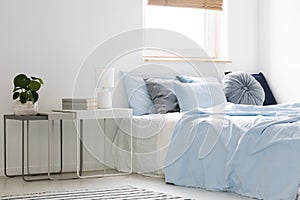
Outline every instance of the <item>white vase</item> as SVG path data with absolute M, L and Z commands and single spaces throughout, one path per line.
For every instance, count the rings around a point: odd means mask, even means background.
M 23 104 L 19 101 L 15 101 L 13 106 L 14 114 L 17 115 L 36 115 L 38 112 L 38 104 L 36 103 L 34 104 L 30 101 L 29 101 L 24 104 Z

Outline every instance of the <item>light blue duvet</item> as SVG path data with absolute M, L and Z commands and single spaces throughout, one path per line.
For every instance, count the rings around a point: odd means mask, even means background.
M 214 191 L 231 191 L 243 195 L 267 200 L 286 199 L 296 200 L 298 187 L 300 180 L 300 104 L 290 104 L 264 107 L 256 106 L 235 105 L 228 102 L 226 105 L 217 107 L 212 109 L 197 109 L 189 112 L 177 123 L 168 152 L 165 162 L 165 176 L 166 182 L 184 186 L 190 186 L 203 188 Z

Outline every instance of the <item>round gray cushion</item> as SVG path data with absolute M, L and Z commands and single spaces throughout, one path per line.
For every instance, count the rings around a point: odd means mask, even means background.
M 265 94 L 263 89 L 259 82 L 253 77 L 249 74 L 242 72 L 235 72 L 228 74 L 224 77 L 223 82 L 223 89 L 228 102 L 231 102 L 237 104 L 258 105 L 263 105 L 263 103 L 265 98 Z

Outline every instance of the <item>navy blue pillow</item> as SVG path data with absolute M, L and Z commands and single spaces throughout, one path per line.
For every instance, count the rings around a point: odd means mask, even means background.
M 265 94 L 265 100 L 263 104 L 264 105 L 272 105 L 277 104 L 276 100 L 266 80 L 263 74 L 263 73 L 260 72 L 259 74 L 252 74 L 253 77 L 260 83 L 264 90 Z

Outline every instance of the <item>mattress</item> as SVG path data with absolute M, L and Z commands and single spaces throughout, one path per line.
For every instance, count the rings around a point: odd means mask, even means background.
M 155 114 L 140 116 L 133 116 L 132 127 L 133 163 L 133 172 L 151 176 L 157 176 L 162 177 L 164 173 L 164 162 L 173 131 L 178 120 L 182 117 L 183 113 L 169 113 L 165 114 Z M 121 171 L 130 171 L 130 136 L 126 130 L 128 130 L 128 123 L 124 122 L 120 124 L 120 128 L 116 131 L 115 137 L 113 140 L 112 154 L 113 164 L 115 168 Z

